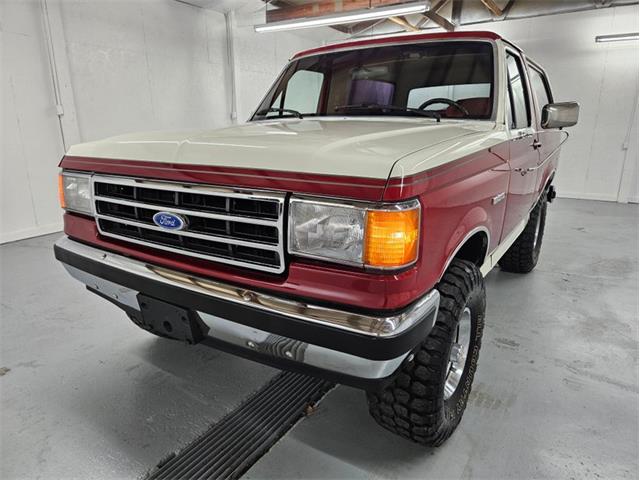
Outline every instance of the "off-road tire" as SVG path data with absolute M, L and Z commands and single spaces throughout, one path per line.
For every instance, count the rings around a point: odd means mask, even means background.
M 412 356 L 399 369 L 386 387 L 378 391 L 366 393 L 370 414 L 382 427 L 414 442 L 427 446 L 439 446 L 451 435 L 458 425 L 465 409 L 476 369 L 484 324 L 485 308 L 485 289 L 482 276 L 478 268 L 471 262 L 454 259 L 442 279 L 436 287 L 440 293 L 440 305 L 434 328 Z M 465 308 L 469 308 L 471 313 L 471 331 L 469 347 L 464 369 L 457 388 L 449 398 L 445 399 L 444 386 L 448 371 L 452 346 L 456 337 L 458 323 Z
M 531 212 L 526 226 L 524 230 L 499 261 L 498 263 L 503 271 L 515 273 L 527 273 L 533 270 L 538 261 L 543 239 L 546 218 L 547 204 L 546 195 L 543 195 Z

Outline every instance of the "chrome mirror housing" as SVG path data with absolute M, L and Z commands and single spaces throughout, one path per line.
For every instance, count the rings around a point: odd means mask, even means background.
M 560 103 L 556 103 L 548 104 L 543 107 L 541 126 L 546 129 L 555 128 L 560 128 L 573 126 L 577 124 L 579 115 L 579 104 L 576 102 L 562 102 Z

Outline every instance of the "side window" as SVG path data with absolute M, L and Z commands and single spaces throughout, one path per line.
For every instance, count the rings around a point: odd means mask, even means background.
M 530 79 L 533 91 L 538 103 L 538 108 L 541 109 L 546 105 L 552 102 L 546 80 L 541 72 L 534 68 L 529 68 Z
M 521 61 L 512 54 L 507 53 L 507 73 L 508 87 L 510 118 L 510 128 L 525 128 L 531 125 L 530 118 L 529 103 L 528 103 L 524 76 Z
M 324 75 L 318 72 L 306 70 L 299 70 L 289 79 L 284 96 L 284 108 L 295 110 L 303 114 L 316 114 L 320 98 Z M 280 107 L 279 98 L 274 103 L 274 107 Z

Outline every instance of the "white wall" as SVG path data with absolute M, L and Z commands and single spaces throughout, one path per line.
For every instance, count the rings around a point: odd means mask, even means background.
M 78 121 L 83 142 L 130 131 L 222 126 L 228 121 L 228 98 L 225 78 L 226 60 L 225 20 L 222 14 L 169 0 L 157 1 L 106 1 L 64 0 L 61 5 L 63 23 Z
M 638 193 L 639 191 L 639 164 L 638 160 L 639 154 L 639 128 L 638 103 L 632 116 L 633 118 L 628 134 L 628 138 L 626 143 L 625 162 L 620 185 L 619 196 L 619 201 L 623 201 L 628 200 L 629 202 L 638 203 L 639 199 Z
M 594 43 L 595 35 L 638 32 L 638 5 L 634 5 L 574 13 L 476 25 L 464 28 L 468 30 L 491 30 L 503 35 L 523 48 L 527 54 L 544 66 L 550 77 L 556 101 L 577 100 L 581 107 L 579 125 L 570 129 L 570 138 L 563 148 L 560 167 L 555 181 L 559 196 L 589 199 L 620 201 L 638 201 L 638 123 L 638 41 L 614 43 Z
M 1 154 L 0 163 L 0 242 L 60 230 L 60 212 L 57 200 L 57 164 L 64 152 L 55 107 L 54 96 L 44 43 L 39 4 L 34 2 L 4 2 L 0 3 L 0 43 L 2 47 L 1 70 L 1 97 L 2 123 L 0 131 Z
M 222 14 L 169 0 L 106 1 L 48 0 L 47 7 L 49 12 L 58 79 L 71 87 L 62 99 L 65 118 L 73 118 L 76 124 L 65 133 L 67 144 L 96 139 L 130 131 L 222 126 L 228 123 L 229 109 L 225 71 L 227 67 L 225 21 Z M 3 126 L 2 131 L 2 183 L 0 243 L 62 229 L 57 197 L 57 166 L 64 152 L 61 134 L 55 108 L 55 99 L 41 4 L 34 0 L 1 0 Z

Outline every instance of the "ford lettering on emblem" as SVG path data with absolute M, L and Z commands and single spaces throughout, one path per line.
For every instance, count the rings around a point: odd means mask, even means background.
M 159 212 L 153 215 L 153 219 L 154 223 L 160 227 L 167 230 L 181 230 L 185 228 L 186 224 L 186 219 L 179 215 L 168 212 Z

